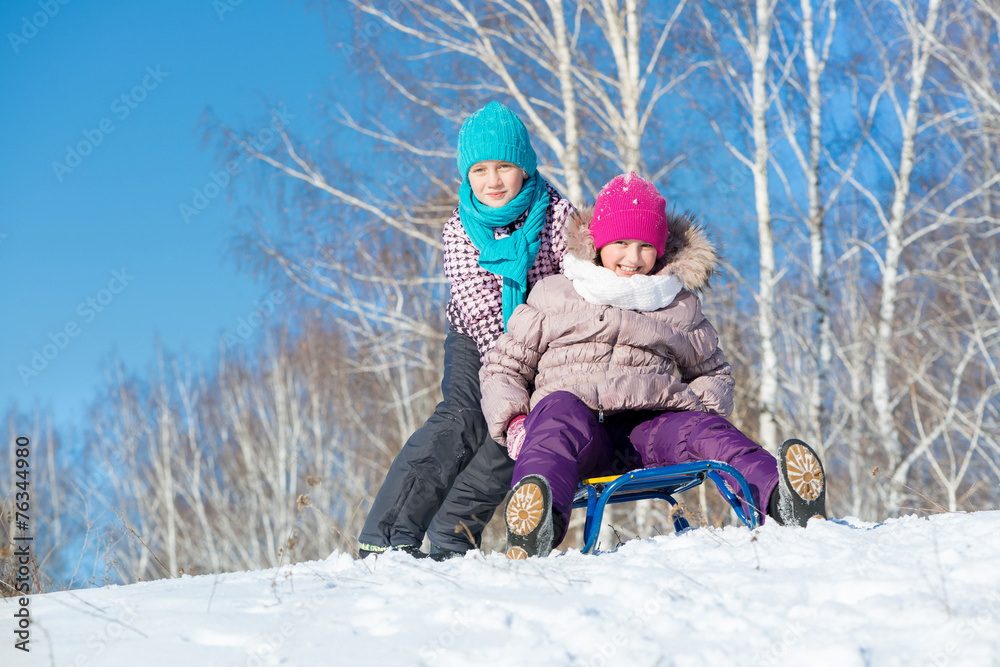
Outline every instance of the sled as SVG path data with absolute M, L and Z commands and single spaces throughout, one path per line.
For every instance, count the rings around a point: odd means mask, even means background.
M 690 525 L 679 509 L 673 495 L 695 488 L 710 478 L 741 521 L 752 530 L 761 524 L 760 510 L 743 502 L 730 488 L 719 473 L 725 473 L 734 479 L 743 497 L 749 499 L 753 497 L 749 485 L 743 475 L 726 463 L 709 460 L 661 467 L 635 470 L 621 475 L 586 479 L 581 482 L 574 496 L 573 508 L 586 508 L 587 513 L 584 531 L 585 541 L 583 553 L 592 553 L 596 547 L 605 506 L 610 503 L 630 502 L 643 499 L 656 498 L 665 500 L 678 510 L 673 513 L 673 525 L 677 533 L 689 529 Z

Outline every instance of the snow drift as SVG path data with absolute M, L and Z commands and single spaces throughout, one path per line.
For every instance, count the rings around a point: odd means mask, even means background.
M 212 575 L 39 595 L 31 599 L 31 652 L 14 650 L 12 615 L 3 613 L 3 664 L 168 667 L 202 665 L 680 665 L 1000 665 L 1000 510 L 974 513 L 903 517 L 875 525 L 854 519 L 812 521 L 806 529 L 766 525 L 753 533 L 742 527 L 700 528 L 683 534 L 628 541 L 616 550 L 588 556 L 575 551 L 518 562 L 479 552 L 443 564 L 395 553 L 360 561 L 336 552 L 326 560 L 262 571 Z

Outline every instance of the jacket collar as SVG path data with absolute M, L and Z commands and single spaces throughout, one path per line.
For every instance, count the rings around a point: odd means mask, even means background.
M 667 212 L 669 234 L 665 253 L 657 261 L 651 275 L 676 275 L 689 291 L 699 292 L 709 287 L 709 280 L 716 270 L 719 258 L 714 246 L 708 239 L 703 229 L 689 213 L 679 214 Z M 594 214 L 593 207 L 583 207 L 572 214 L 566 224 L 564 232 L 567 240 L 567 252 L 577 258 L 596 263 L 597 253 L 589 228 Z

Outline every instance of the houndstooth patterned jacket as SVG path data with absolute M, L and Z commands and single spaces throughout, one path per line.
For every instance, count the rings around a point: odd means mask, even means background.
M 484 269 L 478 264 L 479 252 L 463 228 L 457 207 L 443 228 L 444 254 L 444 270 L 450 284 L 451 296 L 446 310 L 449 323 L 456 332 L 470 336 L 475 342 L 482 358 L 503 332 L 502 317 L 502 278 Z M 567 248 L 563 230 L 569 215 L 575 210 L 569 200 L 564 198 L 550 185 L 549 190 L 550 201 L 546 214 L 545 224 L 540 234 L 540 247 L 534 264 L 528 271 L 529 291 L 535 283 L 545 277 L 562 272 L 562 258 Z M 505 238 L 524 225 L 524 215 L 511 225 L 495 229 L 495 239 Z

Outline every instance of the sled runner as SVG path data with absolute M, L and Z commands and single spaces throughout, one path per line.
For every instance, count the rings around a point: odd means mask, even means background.
M 719 461 L 702 461 L 633 471 L 621 475 L 582 480 L 574 497 L 573 508 L 587 508 L 587 516 L 584 530 L 585 542 L 583 553 L 593 553 L 600 532 L 601 520 L 605 506 L 610 503 L 630 502 L 643 499 L 658 498 L 665 500 L 675 507 L 677 503 L 673 495 L 695 488 L 708 479 L 714 482 L 719 491 L 739 518 L 748 528 L 753 529 L 761 524 L 760 510 L 743 502 L 728 486 L 720 473 L 724 473 L 733 478 L 738 485 L 743 498 L 753 498 L 749 486 L 742 474 L 727 464 Z M 678 511 L 673 514 L 673 523 L 676 533 L 691 527 L 682 513 Z

